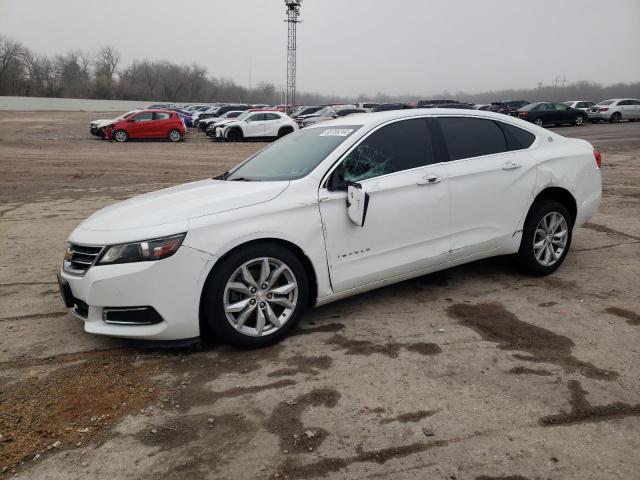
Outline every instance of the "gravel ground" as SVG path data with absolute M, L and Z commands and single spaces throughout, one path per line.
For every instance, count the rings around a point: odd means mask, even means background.
M 640 122 L 554 129 L 561 134 L 588 139 L 603 150 L 604 201 L 599 213 L 575 234 L 572 250 L 561 270 L 547 278 L 524 277 L 515 270 L 508 258 L 486 260 L 402 283 L 316 309 L 305 318 L 294 335 L 278 345 L 258 351 L 240 351 L 208 341 L 189 348 L 169 348 L 86 335 L 80 322 L 63 309 L 54 280 L 67 235 L 79 221 L 98 208 L 139 193 L 218 174 L 264 145 L 259 143 L 214 144 L 193 131 L 183 143 L 141 142 L 118 144 L 91 139 L 86 123 L 97 114 L 58 112 L 0 112 L 0 464 L 1 476 L 25 479 L 135 479 L 376 478 L 399 479 L 633 479 L 640 470 L 640 374 L 638 362 L 640 323 Z

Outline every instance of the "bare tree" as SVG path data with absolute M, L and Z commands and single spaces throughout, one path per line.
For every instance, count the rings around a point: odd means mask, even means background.
M 0 92 L 2 88 L 2 84 L 8 71 L 13 68 L 19 68 L 21 61 L 21 56 L 24 51 L 24 47 L 18 42 L 0 37 Z
M 115 50 L 112 46 L 104 46 L 98 51 L 95 63 L 97 76 L 102 76 L 109 80 L 113 80 L 113 76 L 117 73 L 117 70 L 121 57 L 120 53 Z

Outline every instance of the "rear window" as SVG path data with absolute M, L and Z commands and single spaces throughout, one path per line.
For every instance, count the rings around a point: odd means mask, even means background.
M 448 148 L 450 160 L 456 160 L 506 152 L 508 148 L 505 135 L 501 129 L 494 121 L 485 119 L 458 117 L 440 117 L 438 120 L 441 126 L 446 143 Z
M 525 149 L 529 148 L 535 140 L 535 135 L 522 129 L 506 123 L 498 122 L 498 124 L 503 130 L 510 151 Z

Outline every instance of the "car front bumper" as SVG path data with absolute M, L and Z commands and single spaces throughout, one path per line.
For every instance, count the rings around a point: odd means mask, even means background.
M 62 270 L 58 274 L 63 300 L 66 292 L 66 305 L 72 313 L 83 320 L 85 332 L 96 334 L 126 338 L 163 341 L 195 338 L 200 335 L 199 320 L 199 310 L 201 293 L 208 274 L 215 261 L 214 256 L 183 245 L 173 256 L 160 261 L 94 266 L 88 269 L 83 276 L 74 275 Z M 135 311 L 137 309 L 145 309 L 151 313 L 156 312 L 156 321 L 145 324 L 108 323 L 107 312 Z

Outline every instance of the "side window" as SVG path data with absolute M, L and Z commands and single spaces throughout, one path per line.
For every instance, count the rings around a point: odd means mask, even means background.
M 554 104 L 555 109 L 563 111 L 568 110 L 568 107 L 566 105 L 562 104 Z
M 640 106 L 640 101 L 638 100 L 633 100 L 631 101 L 632 105 L 635 105 Z
M 134 121 L 137 123 L 140 122 L 144 122 L 153 120 L 153 112 L 144 112 L 139 114 L 134 117 Z
M 631 104 L 632 103 L 628 100 L 623 100 L 618 103 L 619 106 L 626 106 Z
M 341 166 L 346 181 L 356 182 L 379 176 L 432 164 L 434 160 L 431 140 L 426 121 L 422 119 L 413 119 L 393 123 L 383 127 L 373 133 L 358 145 L 343 161 Z
M 540 110 L 547 111 L 554 110 L 554 109 L 553 105 L 549 104 L 544 104 L 538 109 Z
M 157 120 L 167 120 L 171 118 L 171 114 L 163 112 L 156 112 L 154 115 L 154 119 Z
M 505 152 L 507 151 L 507 142 L 502 130 L 494 121 L 483 119 L 459 117 L 440 117 L 439 121 L 448 148 L 449 154 L 451 160 L 456 160 Z
M 248 122 L 252 122 L 261 121 L 265 120 L 265 114 L 254 114 L 247 119 Z
M 533 134 L 515 126 L 501 122 L 497 122 L 503 131 L 507 141 L 509 151 L 525 149 L 529 148 L 533 144 L 535 137 Z
M 265 118 L 265 120 L 269 121 L 276 120 L 280 120 L 281 117 L 279 115 L 272 113 L 266 113 L 268 114 L 264 114 Z

